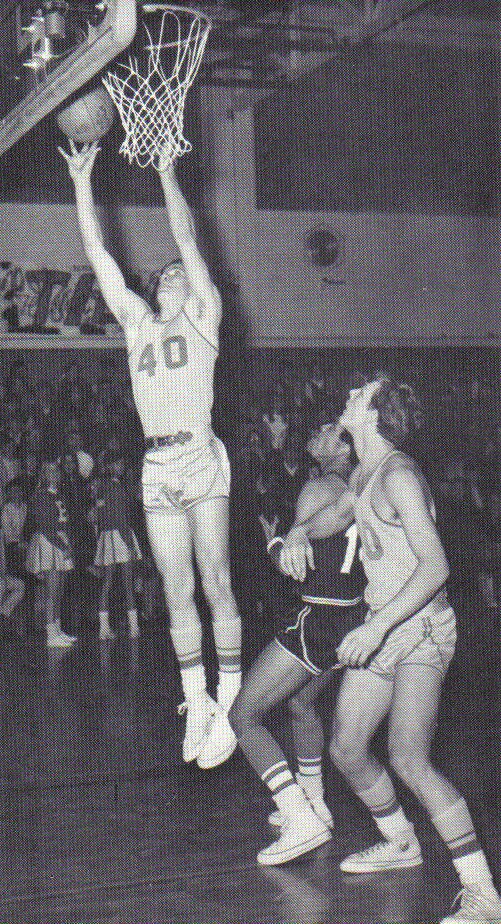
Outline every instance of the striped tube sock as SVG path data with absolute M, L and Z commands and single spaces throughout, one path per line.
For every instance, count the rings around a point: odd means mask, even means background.
M 269 788 L 273 798 L 279 810 L 287 815 L 293 815 L 299 811 L 308 810 L 309 807 L 304 794 L 301 788 L 295 781 L 286 761 L 284 760 L 270 767 L 261 777 L 266 786 Z
M 295 776 L 297 781 L 311 802 L 319 801 L 324 799 L 324 792 L 321 762 L 319 758 L 307 759 L 298 758 L 298 774 Z
M 192 699 L 202 694 L 206 691 L 206 679 L 204 666 L 201 664 L 186 668 L 181 668 L 181 679 L 184 695 L 186 700 Z
M 410 837 L 414 837 L 414 831 L 412 823 L 407 819 L 397 799 L 393 784 L 387 772 L 384 769 L 377 781 L 369 788 L 357 793 L 371 813 L 375 823 L 386 840 L 402 843 L 407 842 Z
M 202 627 L 200 622 L 191 622 L 180 628 L 170 627 L 170 633 L 175 653 L 182 671 L 197 666 L 202 665 Z
M 100 631 L 103 633 L 110 633 L 111 629 L 110 630 L 109 617 L 109 612 L 105 610 L 101 610 L 98 617 L 99 621 Z
M 231 673 L 240 674 L 241 668 L 241 651 L 242 637 L 241 620 L 239 616 L 234 616 L 230 618 L 220 618 L 214 619 L 212 625 L 216 651 L 220 674 L 229 674 Z
M 217 702 L 224 710 L 229 710 L 240 689 L 242 676 L 240 670 L 236 671 L 227 671 L 220 669 L 218 678 L 217 693 Z
M 457 802 L 431 819 L 438 833 L 450 851 L 452 859 L 462 885 L 480 884 L 484 887 L 495 892 L 486 858 L 477 840 L 472 819 L 465 801 L 462 796 Z
M 132 608 L 127 611 L 127 616 L 131 635 L 136 636 L 139 634 L 139 625 L 138 612 L 136 608 Z

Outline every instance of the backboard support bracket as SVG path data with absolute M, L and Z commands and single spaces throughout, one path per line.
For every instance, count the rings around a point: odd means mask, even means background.
M 89 26 L 88 37 L 72 52 L 34 89 L 0 121 L 0 156 L 8 150 L 25 134 L 43 118 L 63 102 L 71 94 L 82 87 L 130 45 L 135 35 L 137 22 L 136 0 L 111 0 L 109 9 L 101 25 L 97 27 Z

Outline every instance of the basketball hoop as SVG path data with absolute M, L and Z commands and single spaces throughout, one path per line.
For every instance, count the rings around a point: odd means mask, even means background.
M 115 74 L 110 72 L 102 80 L 118 109 L 126 136 L 119 150 L 130 162 L 135 161 L 143 168 L 152 163 L 158 170 L 158 158 L 161 153 L 164 167 L 191 149 L 191 144 L 183 135 L 184 106 L 187 92 L 194 80 L 200 66 L 211 26 L 211 20 L 203 13 L 189 8 L 158 3 L 143 5 L 143 14 L 161 13 L 159 31 L 155 41 L 149 27 L 143 24 L 149 40 L 145 48 L 148 53 L 147 73 L 141 73 L 136 58 L 129 58 L 129 64 L 118 64 Z

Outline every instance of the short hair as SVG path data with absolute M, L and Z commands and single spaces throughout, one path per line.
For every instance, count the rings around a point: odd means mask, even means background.
M 398 382 L 390 376 L 384 373 L 379 373 L 369 380 L 374 381 L 379 381 L 380 385 L 373 395 L 369 406 L 377 410 L 378 414 L 377 431 L 387 440 L 398 448 L 412 438 L 421 427 L 423 420 L 422 406 L 413 388 L 407 384 Z

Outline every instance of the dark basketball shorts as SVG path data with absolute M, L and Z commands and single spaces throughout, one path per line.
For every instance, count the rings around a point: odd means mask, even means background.
M 348 632 L 364 623 L 367 606 L 362 600 L 356 600 L 352 603 L 342 604 L 304 602 L 303 607 L 289 615 L 277 619 L 275 641 L 297 659 L 314 675 L 319 675 L 338 665 L 336 650 L 342 640 Z

